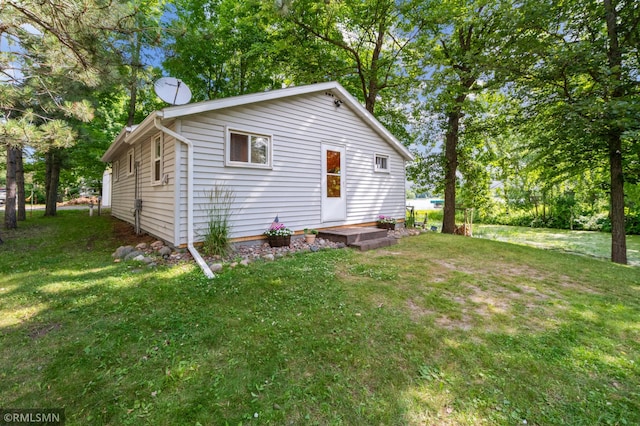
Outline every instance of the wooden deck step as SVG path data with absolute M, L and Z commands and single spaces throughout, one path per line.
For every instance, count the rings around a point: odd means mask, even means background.
M 350 246 L 356 243 L 364 241 L 377 239 L 386 238 L 388 233 L 387 230 L 370 227 L 349 227 L 347 228 L 332 228 L 321 230 L 318 235 L 318 237 Z
M 388 237 L 388 230 L 370 227 L 350 227 L 346 228 L 325 229 L 319 232 L 318 237 L 339 243 L 364 251 L 385 247 L 397 244 L 397 239 L 392 237 Z
M 362 241 L 351 244 L 350 246 L 359 249 L 360 251 L 364 251 L 371 250 L 383 247 L 387 247 L 393 245 L 398 244 L 398 239 L 391 237 L 386 237 L 382 238 L 375 239 Z

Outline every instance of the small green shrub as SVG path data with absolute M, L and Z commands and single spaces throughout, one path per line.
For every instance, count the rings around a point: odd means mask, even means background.
M 216 183 L 213 188 L 205 192 L 205 197 L 207 200 L 206 208 L 208 216 L 207 228 L 204 232 L 203 251 L 206 255 L 215 256 L 225 256 L 229 253 L 230 249 L 229 237 L 231 229 L 230 219 L 235 198 L 235 194 L 232 190 L 221 184 Z

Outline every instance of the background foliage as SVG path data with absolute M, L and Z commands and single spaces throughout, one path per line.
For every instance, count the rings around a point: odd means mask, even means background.
M 482 221 L 542 226 L 610 230 L 617 177 L 612 178 L 609 160 L 620 154 L 624 184 L 624 210 L 627 232 L 637 232 L 639 211 L 639 104 L 638 57 L 640 12 L 635 2 L 620 0 L 525 1 L 489 0 L 474 2 L 459 0 L 366 0 L 355 2 L 304 0 L 249 1 L 211 0 L 179 0 L 170 4 L 152 0 L 116 3 L 115 7 L 93 0 L 81 16 L 73 7 L 68 12 L 50 11 L 50 3 L 9 1 L 0 13 L 3 24 L 1 72 L 6 82 L 0 89 L 0 109 L 7 122 L 2 125 L 3 143 L 24 146 L 29 180 L 43 186 L 45 152 L 53 146 L 62 148 L 61 193 L 85 186 L 98 188 L 103 166 L 98 159 L 125 123 L 138 123 L 150 112 L 164 106 L 153 94 L 152 82 L 163 74 L 178 77 L 190 86 L 197 101 L 336 79 L 417 155 L 407 170 L 417 193 L 449 196 L 449 204 L 475 207 Z M 611 138 L 620 140 L 620 150 L 610 150 Z

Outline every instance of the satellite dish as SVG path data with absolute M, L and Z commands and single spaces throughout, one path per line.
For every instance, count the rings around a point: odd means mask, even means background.
M 191 91 L 185 83 L 179 79 L 172 77 L 163 77 L 154 82 L 154 89 L 158 97 L 164 101 L 172 105 L 182 105 L 188 103 L 191 99 Z

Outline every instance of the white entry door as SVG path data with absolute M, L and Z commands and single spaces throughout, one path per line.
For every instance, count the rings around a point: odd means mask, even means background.
M 322 221 L 326 222 L 342 220 L 346 220 L 346 191 L 345 166 L 346 162 L 345 155 L 346 150 L 344 146 L 328 145 L 322 144 Z

